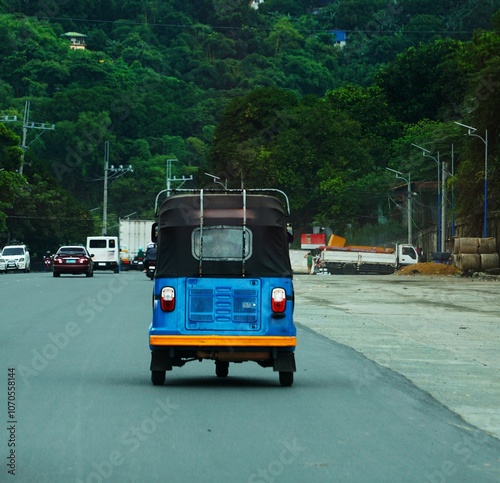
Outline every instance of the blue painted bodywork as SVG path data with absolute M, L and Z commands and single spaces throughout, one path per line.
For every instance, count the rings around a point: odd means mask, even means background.
M 153 319 L 150 329 L 150 335 L 190 335 L 211 333 L 221 335 L 261 335 L 296 336 L 296 329 L 293 323 L 293 284 L 291 278 L 206 278 L 180 277 L 155 279 L 153 313 Z M 280 287 L 285 290 L 287 297 L 287 305 L 284 314 L 273 314 L 271 307 L 271 289 Z M 159 298 L 164 286 L 174 287 L 176 295 L 176 305 L 173 312 L 165 312 L 161 309 Z

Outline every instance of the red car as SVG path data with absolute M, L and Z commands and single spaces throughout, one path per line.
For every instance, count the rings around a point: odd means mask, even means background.
M 92 257 L 88 252 L 84 246 L 61 246 L 53 257 L 52 268 L 54 277 L 58 277 L 62 274 L 84 274 L 88 277 L 93 277 L 93 264 Z

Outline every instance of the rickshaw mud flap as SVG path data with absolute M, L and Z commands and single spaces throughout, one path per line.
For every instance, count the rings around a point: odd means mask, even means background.
M 159 371 L 163 370 L 167 371 L 171 371 L 173 367 L 172 361 L 167 351 L 151 351 L 151 358 L 150 371 Z
M 236 352 L 232 351 L 197 351 L 196 356 L 201 359 L 207 359 L 224 361 L 229 362 L 254 361 L 258 361 L 267 360 L 271 359 L 271 353 L 267 351 L 241 351 Z
M 277 354 L 277 356 L 273 357 L 273 372 L 296 372 L 295 358 L 293 352 L 282 352 Z

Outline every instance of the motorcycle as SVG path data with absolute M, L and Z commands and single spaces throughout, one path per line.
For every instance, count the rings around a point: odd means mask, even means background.
M 155 265 L 155 261 L 150 261 L 146 269 L 146 273 L 145 271 L 147 277 L 152 280 L 154 279 Z
M 154 276 L 156 264 L 156 258 L 157 250 L 156 246 L 152 245 L 154 246 L 148 247 L 144 261 L 144 264 L 146 276 L 152 280 L 154 279 Z
M 47 252 L 45 256 L 43 258 L 44 263 L 45 271 L 49 271 L 51 268 L 52 262 L 52 258 L 50 252 Z
M 144 257 L 142 256 L 135 256 L 132 261 L 130 268 L 135 270 L 142 271 L 144 268 Z

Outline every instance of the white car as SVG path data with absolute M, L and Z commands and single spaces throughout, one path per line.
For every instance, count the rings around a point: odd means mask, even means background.
M 20 244 L 21 245 L 9 245 L 4 247 L 0 256 L 0 272 L 5 273 L 10 270 L 20 270 L 26 272 L 30 272 L 30 256 L 28 248 L 24 245 Z

